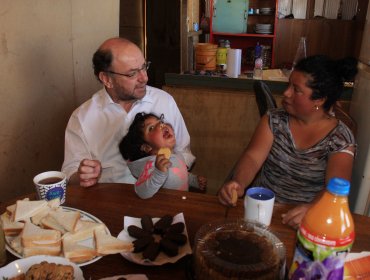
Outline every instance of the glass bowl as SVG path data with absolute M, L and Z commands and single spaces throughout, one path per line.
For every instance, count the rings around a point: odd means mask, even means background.
M 285 273 L 286 251 L 284 244 L 265 226 L 261 224 L 242 220 L 223 220 L 209 223 L 202 226 L 196 234 L 194 242 L 193 259 L 194 278 L 198 280 L 209 279 L 217 280 L 230 279 L 284 279 Z

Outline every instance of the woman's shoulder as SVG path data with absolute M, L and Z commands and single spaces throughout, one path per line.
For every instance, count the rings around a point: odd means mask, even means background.
M 355 138 L 352 132 L 345 123 L 344 123 L 340 120 L 338 120 L 338 123 L 335 129 L 332 131 L 331 136 L 332 139 L 341 139 L 354 144 L 355 142 Z
M 288 118 L 288 113 L 282 108 L 276 108 L 268 110 L 267 115 L 268 115 L 270 119 L 284 119 Z
M 272 109 L 267 112 L 268 120 L 270 127 L 274 133 L 276 129 L 282 130 L 281 129 L 287 130 L 289 121 L 289 116 L 287 112 L 282 108 L 274 108 L 276 109 Z

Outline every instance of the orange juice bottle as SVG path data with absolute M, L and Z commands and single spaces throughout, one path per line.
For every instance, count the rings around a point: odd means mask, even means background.
M 355 237 L 353 220 L 349 209 L 347 196 L 349 195 L 350 184 L 347 180 L 339 178 L 332 178 L 329 182 L 326 190 L 322 196 L 307 212 L 303 219 L 297 234 L 297 240 L 294 258 L 289 273 L 289 278 L 294 280 L 301 279 L 328 279 L 332 280 L 337 279 L 343 279 L 344 258 L 351 248 Z

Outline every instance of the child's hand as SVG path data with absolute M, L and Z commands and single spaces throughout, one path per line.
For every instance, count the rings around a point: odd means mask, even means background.
M 198 181 L 199 189 L 203 191 L 206 191 L 207 187 L 207 178 L 202 176 L 197 176 Z
M 156 156 L 155 167 L 159 170 L 163 172 L 167 172 L 169 167 L 171 166 L 170 160 L 166 158 L 164 154 L 160 154 Z

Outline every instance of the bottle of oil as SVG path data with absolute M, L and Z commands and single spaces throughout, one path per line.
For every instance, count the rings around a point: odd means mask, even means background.
M 219 43 L 219 47 L 217 48 L 216 57 L 216 69 L 221 73 L 225 73 L 227 65 L 226 66 L 227 60 L 227 48 L 224 40 L 220 40 Z
M 322 196 L 307 212 L 303 219 L 297 234 L 297 242 L 293 262 L 289 274 L 289 279 L 332 279 L 343 279 L 344 264 L 345 256 L 350 250 L 354 241 L 355 233 L 353 220 L 349 209 L 347 196 L 349 195 L 350 184 L 347 180 L 340 178 L 332 178 L 329 182 L 326 191 Z

